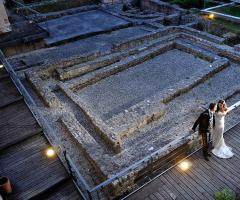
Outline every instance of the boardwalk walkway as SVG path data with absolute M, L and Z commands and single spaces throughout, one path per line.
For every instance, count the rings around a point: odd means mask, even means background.
M 6 199 L 22 200 L 35 199 L 39 199 L 43 200 L 47 199 L 58 200 L 76 200 L 81 199 L 69 175 L 58 158 L 48 159 L 44 156 L 43 151 L 46 147 L 50 145 L 44 135 L 41 128 L 26 105 L 22 97 L 11 80 L 4 68 L 0 68 L 0 176 L 5 176 L 9 177 L 13 185 L 13 193 Z
M 131 200 L 160 200 L 185 199 L 190 200 L 192 199 L 197 200 L 201 199 L 208 200 L 214 199 L 214 192 L 223 190 L 224 188 L 228 188 L 235 192 L 240 192 L 240 123 L 239 123 L 225 133 L 225 139 L 227 144 L 232 147 L 235 154 L 233 158 L 229 159 L 220 159 L 212 155 L 209 162 L 205 161 L 202 156 L 201 151 L 199 151 L 188 158 L 188 161 L 192 163 L 191 168 L 187 171 L 183 172 L 178 166 L 171 169 L 148 184 L 126 199 Z

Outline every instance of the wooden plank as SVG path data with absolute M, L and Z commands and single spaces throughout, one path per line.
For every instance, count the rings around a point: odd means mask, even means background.
M 153 195 L 159 200 L 166 200 L 166 198 L 159 193 L 157 192 L 153 193 Z
M 233 180 L 234 178 L 237 182 L 240 178 L 240 173 L 239 175 L 240 170 L 239 165 L 240 164 L 239 160 L 233 157 L 234 158 L 228 159 L 220 159 L 215 156 L 212 157 L 213 161 L 215 161 L 216 165 L 224 166 L 223 167 L 223 169 L 228 171 L 226 172 L 230 172 L 229 177 L 230 175 L 234 176 Z M 230 133 L 228 137 L 232 137 L 232 139 L 228 142 L 235 144 L 234 146 L 236 149 L 240 150 L 239 147 L 239 143 L 236 143 L 236 142 L 233 137 L 235 137 L 232 135 Z M 236 154 L 235 157 L 237 156 Z M 234 162 L 232 161 L 235 160 Z
M 169 196 L 173 199 L 180 196 L 180 199 L 213 199 L 214 192 L 219 191 L 227 187 L 235 191 L 239 191 L 240 189 L 240 123 L 228 131 L 226 133 L 224 136 L 226 144 L 232 147 L 235 154 L 233 158 L 229 159 L 220 159 L 212 155 L 209 162 L 205 161 L 202 155 L 202 151 L 199 151 L 190 157 L 189 160 L 194 165 L 186 172 L 181 172 L 179 168 L 176 167 L 168 171 L 140 190 L 129 199 L 134 199 L 138 196 L 141 196 L 141 193 L 148 194 L 148 191 L 151 191 L 150 199 L 154 199 L 153 195 L 159 199 L 164 198 L 168 200 Z M 160 185 L 163 186 L 156 191 L 155 185 Z M 173 195 L 169 194 L 173 193 Z
M 41 131 L 41 129 L 29 110 L 25 104 L 23 100 L 18 102 L 10 105 L 6 107 L 0 109 L 0 135 L 1 139 L 0 142 L 0 150 L 9 146 L 24 139 Z
M 0 74 L 0 80 L 3 79 L 7 78 L 8 76 L 9 78 L 9 74 L 6 73 L 1 75 L 1 72 Z
M 34 136 L 34 137 L 24 142 L 20 145 L 13 146 L 5 150 L 3 154 L 0 155 L 1 170 L 3 174 L 9 177 L 13 184 L 14 191 L 12 195 L 10 195 L 10 199 L 27 199 L 31 198 L 65 180 L 69 177 L 66 171 L 61 163 L 57 157 L 52 159 L 48 159 L 44 156 L 43 152 L 47 144 L 46 139 L 42 136 Z M 14 154 L 9 159 L 8 152 L 9 151 Z M 20 152 L 23 148 L 24 153 Z
M 37 136 L 30 137 L 30 138 L 19 143 L 6 149 L 1 151 L 0 160 L 2 160 L 2 162 L 0 162 L 0 168 L 6 168 L 9 166 L 14 164 L 15 162 L 15 158 L 21 157 L 22 158 L 22 162 L 29 157 L 39 152 L 40 152 L 44 145 L 45 146 L 49 146 L 49 145 L 46 139 L 45 139 L 39 135 L 35 135 Z M 41 140 L 35 138 L 42 138 Z
M 45 148 L 49 146 L 48 142 L 41 131 L 42 130 L 28 108 L 6 72 L 4 69 L 0 68 L 0 148 L 1 152 L 0 157 L 0 169 L 1 175 L 8 176 L 10 179 L 13 186 L 13 192 L 7 199 L 22 200 L 32 199 L 43 194 L 48 195 L 48 197 L 39 199 L 57 199 L 61 200 L 71 199 L 76 200 L 81 199 L 72 182 L 65 183 L 70 178 L 64 167 L 58 158 L 58 157 L 51 159 L 47 159 L 43 152 Z
M 224 169 L 224 172 L 225 170 L 227 175 L 227 173 L 229 174 L 229 178 L 232 177 L 233 177 L 233 180 L 238 181 L 240 180 L 240 176 L 239 159 L 238 157 L 237 159 L 235 154 L 235 158 L 227 159 L 221 159 L 214 157 L 213 159 L 216 164 L 217 165 L 218 165 Z
M 173 200 L 174 199 L 183 199 L 190 198 L 190 196 L 185 197 L 187 196 L 181 194 L 181 192 L 183 192 L 182 188 L 181 190 L 180 188 L 180 193 L 178 190 L 179 188 L 177 184 L 176 187 L 171 187 L 174 185 L 172 184 L 170 179 L 167 180 L 164 175 L 162 176 L 158 177 L 165 183 L 166 187 L 165 191 L 166 190 L 169 193 Z M 175 196 L 176 198 L 173 197 Z
M 150 194 L 149 197 L 151 200 L 159 200 L 157 198 L 154 194 Z M 140 199 L 141 199 L 141 198 L 140 197 Z
M 148 189 L 145 194 L 144 192 L 139 195 L 138 194 L 138 193 L 135 194 L 133 198 L 134 199 L 143 199 L 147 197 L 148 196 L 150 195 L 148 194 L 152 194 L 158 190 L 158 188 L 161 188 L 164 184 L 163 182 L 159 181 L 150 188 L 148 188 Z
M 227 184 L 231 186 L 229 187 L 234 187 L 235 184 L 236 186 L 236 181 L 235 179 L 234 181 L 235 177 L 231 175 L 232 174 L 225 170 L 226 166 L 225 159 L 220 159 L 216 158 L 213 156 L 212 155 L 213 159 L 212 157 L 209 162 L 206 162 L 206 163 L 210 168 L 211 170 L 212 168 L 212 172 L 216 174 L 219 178 L 220 179 L 225 179 L 223 180 L 230 182 Z M 221 162 L 217 162 L 218 159 Z M 203 162 L 205 162 L 204 159 Z M 231 178 L 228 177 L 231 176 Z M 236 167 L 238 168 L 237 165 Z
M 231 147 L 231 145 L 234 145 L 235 148 L 239 147 L 240 141 L 240 136 L 236 134 L 240 133 L 240 130 L 233 130 L 230 134 L 226 135 L 223 135 L 227 137 L 224 137 L 225 139 L 226 146 L 227 145 Z
M 191 196 L 186 192 L 188 191 L 185 191 L 180 182 L 179 183 L 177 179 L 173 179 L 170 175 L 169 177 L 169 173 L 167 173 L 162 176 L 161 177 L 168 187 L 172 189 L 170 190 L 174 190 L 175 187 L 175 191 L 177 195 L 178 194 L 179 197 L 180 195 L 184 197 L 185 198 L 191 198 Z
M 8 101 L 7 103 L 0 105 L 0 109 L 4 107 L 9 106 L 11 104 L 13 104 L 24 99 L 22 98 L 24 97 L 20 96 L 16 98 Z
M 4 67 L 0 67 L 0 77 L 7 74 L 7 72 Z M 2 66 L 2 63 L 0 61 L 0 66 Z
M 200 194 L 200 198 L 207 199 L 215 199 L 208 193 L 209 192 L 205 190 L 205 188 L 201 187 L 203 186 L 201 185 L 206 183 L 202 183 L 198 178 L 199 177 L 194 177 L 192 174 L 192 168 L 191 168 L 187 171 L 182 173 L 178 167 L 176 167 L 176 171 L 177 171 L 184 177 L 187 184 L 190 184 L 195 187 L 195 190 L 194 191 L 199 194 Z
M 170 189 L 169 191 L 169 188 L 165 186 L 164 189 L 169 195 L 171 197 L 169 198 L 173 200 L 177 199 L 178 196 L 174 194 Z M 181 196 L 181 198 L 182 198 L 182 197 Z
M 172 173 L 176 176 L 179 177 L 182 181 L 182 185 L 186 186 L 184 187 L 189 190 L 190 189 L 198 198 L 199 199 L 206 199 L 205 195 L 204 197 L 201 190 L 200 192 L 197 188 L 198 188 L 198 185 L 190 179 L 188 179 L 186 175 L 183 173 L 179 173 L 176 168 L 173 168 L 175 169 L 170 172 Z M 188 186 L 190 185 L 191 187 Z
M 71 180 L 68 180 L 54 188 L 53 188 L 49 191 L 47 191 L 35 197 L 34 200 L 69 200 L 82 200 L 77 192 L 75 187 Z
M 184 190 L 190 197 L 191 198 L 195 200 L 199 200 L 199 198 L 197 194 L 195 194 L 194 189 L 193 191 L 190 187 L 189 189 L 189 186 L 184 183 L 184 179 L 181 177 L 178 176 L 180 175 L 177 175 L 171 171 L 174 171 L 172 170 L 168 173 L 167 173 L 173 180 L 174 182 L 175 180 L 175 184 L 173 181 L 173 187 L 177 187 L 178 185 L 181 186 L 182 190 L 181 193 L 182 191 L 182 195 Z M 176 181 L 177 180 L 179 181 Z
M 13 101 L 21 96 L 17 89 L 15 87 L 15 85 L 14 85 L 9 77 L 5 77 L 7 78 L 0 79 L 0 107 L 4 107 L 2 106 L 9 104 L 7 103 L 13 102 Z
M 189 162 L 191 162 L 192 166 L 190 170 L 190 173 L 186 173 L 196 181 L 194 182 L 198 182 L 198 184 L 202 186 L 203 189 L 207 192 L 211 194 L 216 191 L 216 189 L 213 184 L 209 181 L 207 177 L 203 176 L 205 175 L 204 172 L 205 172 L 204 169 L 200 169 L 198 164 L 199 164 L 200 161 L 201 163 L 201 159 L 197 164 L 195 161 L 194 163 L 194 159 L 188 158 Z
M 215 192 L 208 189 L 210 188 L 205 186 L 206 182 L 201 179 L 200 177 L 193 173 L 195 172 L 191 169 L 190 171 L 189 169 L 190 173 L 187 173 L 187 178 L 193 182 L 195 182 L 196 189 L 200 191 L 199 192 L 208 199 L 214 199 L 213 196 L 213 192 Z
M 165 183 L 162 181 L 158 181 L 154 188 L 152 188 L 154 192 L 153 194 L 158 198 L 157 196 L 161 197 L 161 196 L 165 198 L 163 199 L 171 199 L 171 198 L 166 192 L 164 189 L 165 187 Z M 158 190 L 157 191 L 157 192 L 154 191 Z M 138 196 L 137 198 L 139 198 Z M 157 195 L 158 194 L 160 195 Z
M 155 193 L 158 194 L 164 198 L 165 199 L 170 199 L 172 198 L 168 195 L 170 194 L 167 194 L 164 188 L 165 188 L 165 186 L 163 182 L 163 186 L 158 188 L 158 191 Z
M 222 190 L 225 188 L 229 188 L 234 191 L 239 190 L 240 188 L 240 123 L 225 133 L 224 137 L 226 144 L 232 147 L 235 154 L 231 159 L 220 159 L 213 155 L 212 156 L 209 161 L 204 160 L 202 154 L 202 150 L 197 152 L 188 159 L 193 165 L 187 172 L 183 172 L 177 167 L 174 168 L 168 171 L 156 179 L 151 183 L 141 190 L 139 190 L 137 195 L 135 194 L 129 199 L 134 199 L 133 197 L 141 196 L 141 192 L 144 191 L 145 196 L 149 190 L 153 200 L 153 195 L 159 199 L 163 198 L 167 199 L 171 198 L 173 199 L 180 196 L 180 199 L 214 199 L 213 196 L 214 192 Z M 161 183 L 162 187 L 156 190 L 155 186 Z
M 202 164 L 201 166 L 202 161 L 200 160 L 196 161 L 196 160 L 192 158 L 191 160 L 190 158 L 190 162 L 191 162 L 195 165 L 194 169 L 197 173 L 197 175 L 201 178 L 202 178 L 203 181 L 205 181 L 207 186 L 211 187 L 211 189 L 214 193 L 214 191 L 218 191 L 220 189 L 219 185 L 224 185 L 220 182 L 216 181 L 216 177 L 213 177 L 212 173 L 207 173 L 210 171 L 204 167 L 203 166 Z
M 205 173 L 209 176 L 214 179 L 216 179 L 217 183 L 217 184 L 221 186 L 223 184 L 225 186 L 227 186 L 231 188 L 235 186 L 230 182 L 225 180 L 224 180 L 221 174 L 222 173 L 218 171 L 213 168 L 211 168 L 213 167 L 209 165 L 208 162 L 207 162 L 204 160 L 201 161 L 203 162 L 199 163 L 206 169 Z

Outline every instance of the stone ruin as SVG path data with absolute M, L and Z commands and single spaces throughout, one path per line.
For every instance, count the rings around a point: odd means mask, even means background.
M 43 114 L 56 134 L 58 141 L 53 141 L 69 152 L 79 170 L 88 184 L 92 187 L 114 176 L 155 151 L 159 152 L 152 158 L 152 162 L 157 162 L 174 150 L 188 143 L 187 154 L 190 149 L 193 137 L 189 132 L 196 117 L 210 102 L 225 98 L 230 104 L 239 101 L 240 75 L 240 54 L 237 45 L 235 48 L 224 45 L 224 39 L 193 28 L 199 22 L 196 17 L 184 14 L 184 11 L 164 3 L 154 10 L 150 10 L 151 4 L 155 5 L 155 1 L 146 1 L 144 6 L 149 8 L 148 11 L 130 8 L 124 11 L 117 6 L 111 6 L 91 11 L 103 15 L 113 16 L 108 18 L 109 24 L 101 27 L 101 22 L 90 30 L 84 28 L 76 35 L 67 35 L 68 30 L 63 36 L 53 35 L 45 40 L 50 45 L 62 45 L 43 49 L 10 58 L 9 61 L 16 70 L 39 107 L 33 109 Z M 143 162 L 126 175 L 114 181 L 105 195 L 111 198 L 119 196 L 132 189 L 145 172 L 149 170 L 150 163 Z M 235 109 L 229 116 L 227 127 L 233 125 L 239 118 L 239 110 Z M 93 14 L 87 11 L 80 14 L 88 16 Z M 53 139 L 52 133 L 46 133 Z M 57 20 L 49 23 L 56 24 Z

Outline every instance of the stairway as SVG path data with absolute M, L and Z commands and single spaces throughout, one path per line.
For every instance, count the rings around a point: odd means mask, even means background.
M 8 199 L 20 200 L 35 199 L 52 199 L 65 200 L 69 199 L 73 200 L 77 200 L 81 199 L 69 175 L 59 159 L 58 158 L 48 159 L 43 153 L 44 149 L 50 145 L 43 133 L 42 130 L 26 105 L 22 97 L 8 75 L 4 68 L 0 68 L 0 148 L 1 152 L 0 157 L 0 175 L 9 177 L 13 187 L 13 193 L 5 197 Z

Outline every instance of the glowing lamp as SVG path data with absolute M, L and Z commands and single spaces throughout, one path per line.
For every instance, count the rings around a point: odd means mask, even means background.
M 3 68 L 3 66 L 4 65 L 0 64 L 0 68 Z
M 51 147 L 50 146 L 47 150 L 46 148 L 46 152 L 45 152 L 47 157 L 50 158 L 54 157 L 56 154 L 55 150 Z
M 211 12 L 208 16 L 209 19 L 212 20 L 214 19 L 215 15 L 212 13 Z
M 180 163 L 179 163 L 178 167 L 183 171 L 187 171 L 191 166 L 192 165 L 189 161 L 185 160 L 183 161 Z

